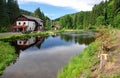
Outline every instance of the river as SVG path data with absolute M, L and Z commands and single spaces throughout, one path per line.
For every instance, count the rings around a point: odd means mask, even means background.
M 78 54 L 83 51 L 86 46 L 87 48 L 87 45 L 94 41 L 94 37 L 87 33 L 74 33 L 68 32 L 70 33 L 65 33 L 57 35 L 53 35 L 46 37 L 39 36 L 37 37 L 30 37 L 26 39 L 20 39 L 10 42 L 12 46 L 14 46 L 16 51 L 17 57 L 18 58 L 5 69 L 3 74 L 0 78 L 57 78 L 57 75 L 63 67 L 69 63 L 70 59 Z

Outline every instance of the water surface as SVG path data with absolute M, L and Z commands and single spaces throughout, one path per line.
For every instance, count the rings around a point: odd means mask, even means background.
M 25 39 L 20 40 L 12 41 L 11 45 L 13 45 L 15 47 L 16 53 L 18 56 L 18 57 L 15 62 L 14 62 L 9 66 L 5 69 L 4 73 L 0 78 L 57 78 L 57 75 L 64 66 L 67 65 L 70 59 L 78 54 L 83 51 L 84 48 L 93 41 L 94 41 L 94 39 L 91 35 L 83 33 L 63 33 L 65 34 L 58 35 L 54 35 L 46 37 L 42 37 L 40 36 L 36 37 L 32 37 Z

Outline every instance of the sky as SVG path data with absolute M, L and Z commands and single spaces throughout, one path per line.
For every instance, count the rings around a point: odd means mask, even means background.
M 34 10 L 39 7 L 43 13 L 47 16 L 52 19 L 54 19 L 58 18 L 67 14 L 70 14 L 82 11 L 91 11 L 93 6 L 96 4 L 100 3 L 101 1 L 105 1 L 103 0 L 18 0 L 18 3 L 20 8 L 28 11 L 32 12 L 36 11 Z

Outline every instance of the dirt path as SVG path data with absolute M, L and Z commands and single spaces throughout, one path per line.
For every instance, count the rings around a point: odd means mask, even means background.
M 104 70 L 103 69 L 102 74 L 104 74 L 108 76 L 109 74 L 109 76 L 113 75 L 117 75 L 115 74 L 119 75 L 117 74 L 120 73 L 120 31 L 116 31 L 116 37 L 114 41 L 115 41 L 114 44 L 115 45 L 116 45 L 113 50 L 110 51 L 109 58 L 110 61 L 106 64 Z
M 4 33 L 0 33 L 0 37 L 2 37 L 11 35 L 22 34 L 20 33 L 11 32 L 8 32 Z

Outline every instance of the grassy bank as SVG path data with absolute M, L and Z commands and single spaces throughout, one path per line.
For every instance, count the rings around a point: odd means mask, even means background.
M 14 47 L 10 46 L 10 44 L 2 41 L 7 41 L 7 42 L 12 40 L 25 38 L 33 36 L 44 36 L 53 35 L 57 33 L 67 32 L 71 32 L 71 30 L 57 30 L 55 31 L 49 31 L 43 32 L 39 32 L 35 33 L 37 32 L 26 34 L 11 34 L 0 37 L 0 76 L 2 74 L 4 69 L 5 69 L 5 67 L 9 65 L 12 61 L 16 59 L 16 55 L 15 52 Z M 72 30 L 73 32 L 76 31 L 81 31 L 79 30 Z
M 15 60 L 17 56 L 16 56 L 15 52 L 14 47 L 13 47 L 9 45 L 11 44 L 7 43 L 9 41 L 12 40 L 25 38 L 33 36 L 46 36 L 51 35 L 56 33 L 60 33 L 64 31 L 62 30 L 58 31 L 54 31 L 50 32 L 52 31 L 42 32 L 36 33 L 22 34 L 13 34 L 0 37 L 0 76 L 3 72 L 3 71 L 5 68 L 7 66 L 13 61 Z M 8 41 L 7 42 L 2 42 L 4 41 Z
M 85 50 L 84 48 L 84 51 L 75 57 L 71 59 L 70 63 L 62 69 L 60 73 L 58 74 L 58 78 L 119 78 L 120 76 L 120 74 L 115 74 L 113 73 L 109 75 L 106 75 L 109 73 L 103 73 L 108 70 L 104 69 L 102 70 L 104 71 L 99 71 L 99 67 L 100 59 L 98 58 L 98 54 L 100 51 L 104 53 L 109 54 L 110 58 L 109 56 L 109 61 L 110 63 L 113 62 L 114 59 L 112 53 L 114 53 L 113 49 L 115 49 L 112 47 L 116 46 L 117 40 L 116 41 L 116 36 L 114 30 L 102 29 L 98 31 L 100 32 L 96 34 L 97 38 L 95 41 L 96 42 L 91 43 Z M 108 43 L 104 45 L 106 46 L 110 46 L 110 50 L 112 50 L 111 54 L 110 51 L 104 50 L 101 48 L 104 42 L 106 42 Z M 117 71 L 116 73 L 118 73 Z
M 0 40 L 0 76 L 3 72 L 3 71 L 5 68 L 7 66 L 14 60 L 16 59 L 15 51 L 13 47 L 8 44 L 10 43 L 1 42 Z
M 64 30 L 57 30 L 55 31 L 51 31 L 39 32 L 35 32 L 26 34 L 22 34 L 12 35 L 9 36 L 9 35 L 1 37 L 0 38 L 1 41 L 7 41 L 12 40 L 25 38 L 33 36 L 33 37 L 36 36 L 42 36 L 55 35 L 53 34 L 64 32 Z
M 97 55 L 99 45 L 101 45 L 97 42 L 95 42 L 91 44 L 83 51 L 85 52 L 83 52 L 77 56 L 71 59 L 70 64 L 69 62 L 68 66 L 64 67 L 62 71 L 59 73 L 58 78 L 74 78 L 80 76 L 78 75 L 82 75 L 85 77 L 83 78 L 87 78 L 90 74 L 91 71 L 90 70 L 91 67 L 95 65 L 95 64 L 99 62 L 99 61 L 95 55 Z
M 41 32 L 34 32 L 30 33 L 26 34 L 28 33 L 24 34 L 20 33 L 22 34 L 13 34 L 0 37 L 0 41 L 7 41 L 12 40 L 25 38 L 29 37 L 33 36 L 31 37 L 38 36 L 44 36 L 53 35 L 58 33 L 69 32 L 82 32 L 84 30 L 74 30 L 65 29 L 61 30 L 53 30 Z

